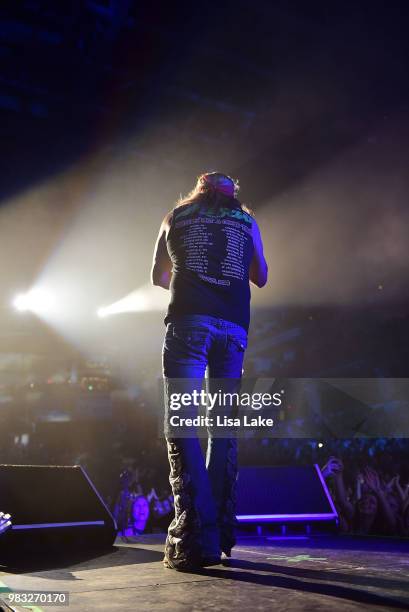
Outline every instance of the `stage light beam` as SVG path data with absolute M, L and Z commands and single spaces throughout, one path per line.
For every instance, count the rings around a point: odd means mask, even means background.
M 127 295 L 127 296 L 116 302 L 107 306 L 100 307 L 96 313 L 99 318 L 106 318 L 106 317 L 123 313 L 138 312 L 144 312 L 165 309 L 167 305 L 168 296 L 164 290 L 147 284 L 139 289 Z
M 55 305 L 55 297 L 49 292 L 40 288 L 36 289 L 33 289 L 26 293 L 17 295 L 13 302 L 14 307 L 20 312 L 30 311 L 39 314 L 43 314 L 52 310 Z

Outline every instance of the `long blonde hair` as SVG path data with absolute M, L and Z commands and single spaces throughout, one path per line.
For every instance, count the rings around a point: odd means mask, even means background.
M 254 215 L 253 211 L 237 199 L 237 195 L 240 187 L 238 181 L 224 174 L 216 172 L 200 174 L 195 186 L 186 197 L 181 196 L 177 202 L 175 208 L 196 203 L 198 203 L 205 208 L 216 212 L 222 208 L 239 208 L 249 214 Z M 222 185 L 228 185 L 230 183 L 229 190 L 222 191 Z M 231 194 L 226 193 L 230 190 Z

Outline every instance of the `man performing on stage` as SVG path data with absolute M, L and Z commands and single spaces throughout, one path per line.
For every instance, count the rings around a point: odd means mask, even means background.
M 207 367 L 209 379 L 240 379 L 250 318 L 250 280 L 260 288 L 267 283 L 267 269 L 259 228 L 253 216 L 236 198 L 238 186 L 229 176 L 214 172 L 200 176 L 193 191 L 172 210 L 162 222 L 155 248 L 152 272 L 152 283 L 170 290 L 171 296 L 165 322 L 167 326 L 163 349 L 163 371 L 166 391 L 169 379 L 183 379 L 189 392 L 198 387 L 196 381 L 203 379 Z M 175 516 L 169 527 L 166 541 L 164 563 L 166 567 L 182 570 L 219 563 L 222 551 L 228 557 L 235 542 L 235 489 L 237 477 L 237 442 L 235 437 L 222 438 L 209 435 L 205 462 L 197 436 L 179 437 L 166 433 L 170 469 L 170 481 L 174 496 Z M 165 422 L 169 412 L 169 402 L 165 401 Z

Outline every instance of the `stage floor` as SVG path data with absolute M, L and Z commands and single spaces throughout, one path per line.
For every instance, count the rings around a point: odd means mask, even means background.
M 81 612 L 96 611 L 191 611 L 228 610 L 276 611 L 309 610 L 328 612 L 328 610 L 345 611 L 409 609 L 409 541 L 316 536 L 307 539 L 289 540 L 270 540 L 266 538 L 240 538 L 232 559 L 225 565 L 216 566 L 193 573 L 183 573 L 163 568 L 162 564 L 164 535 L 141 536 L 126 543 L 118 539 L 114 550 L 102 556 L 74 563 L 62 559 L 52 567 L 31 566 L 24 569 L 5 570 L 0 573 L 0 596 L 5 602 L 7 593 L 12 590 L 70 591 L 70 609 Z M 65 607 L 45 606 L 34 610 L 63 611 Z

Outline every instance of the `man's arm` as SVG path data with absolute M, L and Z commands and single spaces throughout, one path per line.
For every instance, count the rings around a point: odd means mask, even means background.
M 165 289 L 169 289 L 170 282 L 172 271 L 172 264 L 167 250 L 166 239 L 170 226 L 172 213 L 168 213 L 162 222 L 156 242 L 154 250 L 153 261 L 151 273 L 151 281 L 153 285 L 159 286 Z
M 268 272 L 268 267 L 264 256 L 262 239 L 257 222 L 253 218 L 252 231 L 254 252 L 249 271 L 250 281 L 260 288 L 264 286 L 267 282 Z

